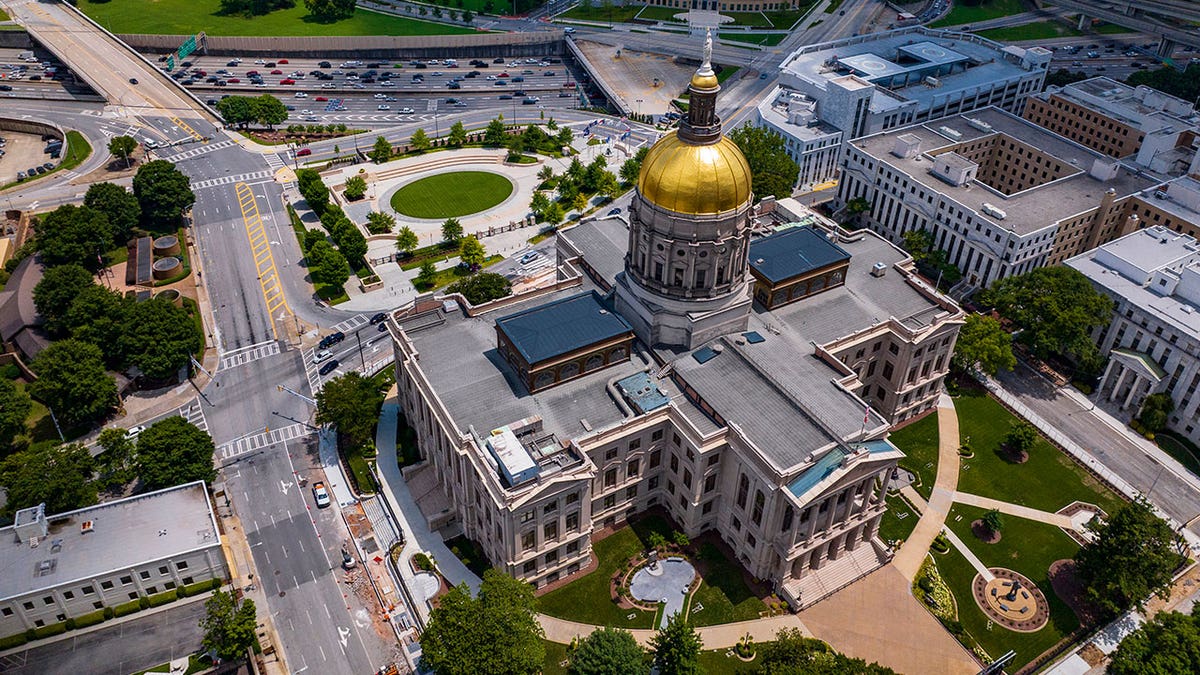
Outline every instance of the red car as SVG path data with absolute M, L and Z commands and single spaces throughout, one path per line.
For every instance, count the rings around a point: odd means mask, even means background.
M 238 78 L 231 78 L 227 80 L 227 82 L 233 84 L 237 84 L 241 82 L 242 81 Z
M 275 63 L 280 64 L 287 64 L 289 63 L 288 59 L 280 59 Z
M 296 153 L 296 157 L 303 156 L 308 156 L 312 154 L 311 148 L 300 148 Z
M 270 74 L 275 75 L 281 75 L 283 74 L 282 70 L 277 69 L 275 70 L 270 71 Z
M 249 76 L 254 76 L 259 74 L 260 73 L 256 70 L 249 70 L 251 71 L 247 71 L 246 75 Z
M 503 72 L 499 74 L 498 77 L 503 78 L 508 78 L 509 76 L 509 74 L 507 72 Z
M 284 79 L 280 81 L 280 85 L 293 85 L 295 84 L 295 80 L 291 79 Z
M 317 101 L 322 102 L 328 101 L 328 98 L 324 96 L 318 96 L 313 100 Z

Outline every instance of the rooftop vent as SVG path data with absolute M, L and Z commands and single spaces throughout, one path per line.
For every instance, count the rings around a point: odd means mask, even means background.
M 1004 220 L 1007 216 L 1006 212 L 989 203 L 983 203 L 982 208 L 983 212 L 999 220 Z
M 871 271 L 871 275 L 875 277 L 882 277 L 886 274 L 887 266 L 884 262 L 876 262 L 872 267 Z
M 960 140 L 963 133 L 944 125 L 939 127 L 938 131 L 943 135 L 953 140 Z
M 989 132 L 993 131 L 993 127 L 989 124 L 981 120 L 974 118 L 966 118 L 969 125 L 974 128 L 985 132 Z
M 1154 193 L 1154 197 L 1157 199 L 1166 199 L 1167 195 L 1166 191 L 1162 190 L 1156 190 Z
M 81 523 L 81 529 L 80 527 L 81 534 L 86 534 L 94 531 L 94 521 L 90 520 L 86 520 Z

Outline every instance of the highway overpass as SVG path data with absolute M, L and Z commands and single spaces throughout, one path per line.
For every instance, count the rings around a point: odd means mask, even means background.
M 1200 21 L 1200 4 L 1175 0 L 1108 0 L 1100 2 L 1077 0 L 1053 0 L 1056 7 L 1081 14 L 1081 24 L 1091 17 L 1159 37 L 1161 41 L 1159 54 L 1167 57 L 1177 44 L 1200 48 L 1200 32 L 1195 29 L 1187 30 L 1179 27 L 1185 21 Z M 1174 23 L 1169 24 L 1152 18 L 1146 14 L 1170 16 Z

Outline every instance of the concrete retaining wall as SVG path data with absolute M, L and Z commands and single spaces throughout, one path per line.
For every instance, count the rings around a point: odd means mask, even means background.
M 313 37 L 228 37 L 208 36 L 206 53 L 214 55 L 265 55 L 319 58 L 390 59 L 415 58 L 449 58 L 499 56 L 560 56 L 563 52 L 563 32 L 559 30 L 526 33 L 482 33 L 455 35 L 415 36 Z M 187 36 L 165 35 L 121 34 L 119 38 L 140 52 L 168 53 L 177 49 Z
M 23 30 L 0 30 L 0 48 L 19 49 L 25 50 L 34 48 L 34 43 L 27 32 Z

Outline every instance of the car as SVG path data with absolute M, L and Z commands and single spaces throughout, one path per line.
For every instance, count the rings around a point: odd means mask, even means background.
M 259 75 L 259 71 L 255 70 L 250 70 L 245 74 L 249 77 L 255 76 Z
M 333 357 L 332 351 L 328 349 L 324 349 L 318 351 L 314 353 L 312 360 L 314 364 L 318 364 L 329 359 Z
M 387 329 L 387 324 L 385 323 L 380 323 L 377 328 L 378 333 L 379 332 L 385 332 Z
M 314 500 L 318 508 L 325 508 L 331 506 L 331 499 L 324 483 L 320 481 L 318 481 L 313 484 L 312 489 Z
M 43 169 L 49 170 L 53 169 L 55 165 L 51 162 L 47 162 L 42 165 Z
M 509 73 L 505 72 L 501 72 L 498 77 L 502 78 L 506 78 L 510 77 Z
M 767 72 L 762 72 L 764 73 L 760 73 L 759 80 L 764 80 L 768 79 L 769 75 Z
M 386 104 L 381 104 L 377 106 L 377 110 L 381 111 L 385 111 L 390 110 L 390 106 Z
M 547 77 L 551 77 L 556 76 L 556 71 L 546 71 L 542 74 Z
M 266 67 L 273 68 L 276 66 L 276 62 L 267 62 L 265 65 Z
M 328 335 L 321 339 L 318 349 L 324 349 L 340 342 L 345 339 L 345 334 L 339 331 Z
M 450 97 L 452 98 L 448 98 L 444 101 L 448 104 L 455 104 L 459 102 L 460 101 L 456 98 Z
M 240 64 L 240 60 L 232 60 L 226 63 L 227 66 L 232 67 L 238 66 Z
M 387 319 L 387 313 L 380 312 L 372 316 L 368 322 L 372 325 L 379 324 Z
M 322 366 L 319 370 L 319 375 L 326 375 L 334 371 L 339 365 L 339 361 L 335 359 Z
M 497 57 L 492 60 L 492 63 L 497 64 L 501 64 L 505 63 L 505 59 L 502 57 Z
M 135 78 L 129 78 L 129 83 L 133 85 L 137 85 L 139 81 Z
M 0 91 L 11 91 L 13 90 L 12 86 L 5 84 L 0 84 Z
M 384 99 L 388 102 L 395 102 L 399 99 L 397 99 L 393 96 L 388 96 Z
M 440 71 L 436 71 L 431 74 L 436 77 L 442 76 L 445 74 L 444 73 Z
M 324 96 L 316 96 L 314 99 L 315 101 L 322 102 L 328 101 L 328 97 Z
M 284 58 L 285 59 L 280 59 L 276 62 L 279 64 L 287 64 L 289 63 L 288 59 Z
M 447 88 L 452 90 L 456 90 L 461 89 L 461 85 L 457 82 L 451 82 L 447 83 Z
M 275 75 L 281 75 L 283 74 L 282 70 L 275 69 L 270 71 L 270 74 Z
M 242 81 L 238 78 L 231 78 L 227 80 L 228 83 L 233 84 L 238 84 Z
M 342 558 L 342 565 L 343 569 L 348 570 L 355 568 L 357 564 L 355 559 L 345 547 L 341 548 Z
M 564 33 L 569 35 L 575 33 L 576 29 L 572 27 L 566 27 L 568 28 L 564 28 Z
M 531 105 L 535 104 L 540 100 L 539 97 L 532 96 L 526 97 L 522 100 L 522 105 Z
M 287 105 L 286 104 L 285 109 L 288 111 L 295 111 L 295 106 Z
M 309 148 L 301 148 L 295 153 L 297 157 L 308 156 L 312 154 L 312 150 Z
M 503 94 L 498 97 L 499 100 L 512 100 L 514 96 L 507 94 Z
M 317 64 L 319 68 L 324 69 L 328 69 L 332 68 L 331 62 L 327 61 L 322 61 Z
M 335 84 L 326 82 L 321 84 L 320 87 L 324 89 L 330 89 L 335 88 Z
M 518 96 L 522 97 L 526 96 L 526 92 L 522 90 L 515 90 L 512 92 L 514 96 Z
M 507 86 L 508 82 L 505 80 L 499 79 L 495 81 L 494 86 Z
M 376 93 L 374 96 L 375 99 L 384 99 L 386 98 L 386 94 L 380 93 Z
M 527 75 L 534 74 L 534 71 L 529 69 L 525 69 L 523 70 L 522 71 L 522 75 Z
M 294 85 L 296 82 L 292 79 L 284 79 L 280 81 L 280 85 Z
M 523 82 L 524 82 L 524 77 L 518 76 L 512 78 L 512 82 L 516 83 Z
M 621 214 L 620 213 L 622 212 L 622 208 L 618 207 L 617 207 L 612 209 L 606 214 L 610 216 L 615 215 Z
M 568 92 L 560 92 L 557 97 L 564 98 L 568 98 L 572 96 L 573 95 Z
M 226 86 L 226 82 L 223 80 L 218 80 L 214 85 L 218 87 L 222 87 Z
M 414 114 L 415 110 L 410 107 L 405 107 L 398 110 L 398 114 Z
M 206 102 L 207 105 L 212 106 L 217 104 L 217 100 L 215 99 L 208 99 Z
M 35 167 L 36 174 L 40 175 L 45 174 L 47 170 L 42 166 L 39 166 Z
M 485 79 L 490 80 L 495 80 L 498 78 L 494 75 L 489 75 L 491 74 L 487 75 Z
M 42 76 L 38 75 L 34 75 L 30 77 L 29 78 L 30 81 L 38 81 L 42 80 Z
M 542 256 L 538 251 L 530 251 L 521 256 L 519 260 L 522 265 L 525 265 L 535 261 Z

